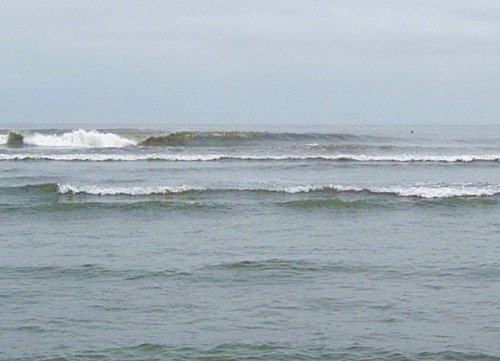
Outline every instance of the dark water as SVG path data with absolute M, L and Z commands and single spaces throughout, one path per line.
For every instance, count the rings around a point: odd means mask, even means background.
M 23 142 L 16 147 L 7 146 L 9 128 L 0 131 L 0 253 L 0 359 L 43 360 L 473 360 L 500 360 L 500 127 L 343 127 L 312 128 L 251 127 L 236 129 L 192 127 L 198 132 L 170 134 L 179 129 L 102 129 L 96 132 L 66 129 L 22 129 Z M 144 140 L 154 136 L 155 145 L 145 145 Z

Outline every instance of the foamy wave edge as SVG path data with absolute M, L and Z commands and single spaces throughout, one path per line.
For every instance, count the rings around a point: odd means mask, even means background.
M 343 162 L 341 161 L 362 162 L 420 163 L 418 162 L 441 163 L 460 163 L 483 162 L 500 162 L 500 154 L 468 155 L 367 155 L 355 155 L 349 154 L 329 155 L 235 155 L 213 154 L 200 155 L 198 154 L 164 154 L 160 153 L 138 154 L 89 154 L 85 153 L 63 154 L 8 153 L 0 153 L 0 161 L 46 160 L 51 161 L 87 161 L 94 162 L 117 161 L 125 162 L 140 161 L 201 162 L 228 160 L 261 161 L 303 161 L 310 160 Z
M 83 194 L 101 196 L 124 195 L 133 196 L 164 195 L 195 192 L 253 192 L 286 193 L 294 194 L 299 193 L 314 193 L 318 192 L 341 193 L 359 193 L 364 192 L 376 195 L 390 195 L 403 197 L 426 198 L 475 197 L 494 196 L 500 194 L 500 184 L 493 184 L 480 186 L 467 184 L 458 184 L 443 186 L 421 185 L 423 186 L 404 186 L 363 188 L 351 186 L 335 185 L 316 185 L 294 186 L 267 188 L 207 188 L 186 185 L 174 186 L 125 187 L 107 187 L 95 185 L 78 185 L 62 184 L 60 183 L 56 185 L 58 194 Z
M 89 130 L 78 129 L 60 134 L 44 134 L 36 132 L 31 134 L 22 134 L 23 138 L 22 141 L 24 145 L 40 147 L 73 147 L 96 148 L 121 148 L 133 145 L 137 145 L 137 142 L 131 139 L 125 138 L 113 133 L 102 133 L 96 130 Z M 0 134 L 0 145 L 7 144 L 8 140 L 9 134 Z
M 186 186 L 187 185 L 175 186 L 160 186 L 138 187 L 104 187 L 95 185 L 85 186 L 78 186 L 58 183 L 57 186 L 57 192 L 60 194 L 78 194 L 101 195 L 99 196 L 108 195 L 129 195 L 133 196 L 142 195 L 161 195 L 191 192 L 197 192 L 205 190 L 205 188 Z

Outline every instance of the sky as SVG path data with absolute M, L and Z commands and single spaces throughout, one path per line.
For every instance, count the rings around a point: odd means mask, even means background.
M 129 124 L 153 123 L 168 124 L 500 124 L 500 0 L 468 0 L 286 1 L 252 0 L 168 1 L 88 0 L 84 1 L 0 0 L 0 125 L 23 123 L 48 124 L 56 123 Z

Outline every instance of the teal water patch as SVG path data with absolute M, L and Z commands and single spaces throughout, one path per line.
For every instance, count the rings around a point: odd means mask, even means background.
M 24 137 L 21 133 L 12 131 L 10 132 L 9 132 L 7 140 L 7 146 L 12 147 L 22 147 L 24 144 Z
M 322 133 L 290 133 L 286 132 L 282 133 L 247 131 L 181 131 L 178 132 L 160 135 L 150 135 L 138 144 L 142 146 L 202 146 L 225 147 L 238 145 L 242 145 L 246 143 L 265 143 L 270 141 L 277 142 L 290 142 L 299 143 L 308 141 L 329 142 L 370 141 L 388 141 L 392 139 L 385 137 L 369 136 L 365 136 L 343 133 L 334 133 L 330 134 Z M 343 145 L 335 143 L 330 145 L 339 147 L 339 149 L 353 149 L 356 145 L 346 143 L 345 148 L 341 148 Z
M 281 205 L 296 209 L 311 209 L 309 210 L 318 209 L 340 209 L 338 210 L 347 209 L 366 209 L 374 207 L 374 203 L 367 200 L 348 200 L 336 198 L 313 198 L 311 199 L 303 199 L 284 202 L 280 203 Z
M 31 207 L 31 211 L 44 212 L 62 212 L 95 211 L 103 210 L 114 211 L 116 210 L 121 211 L 175 211 L 218 210 L 222 210 L 230 208 L 224 204 L 210 203 L 196 200 L 180 201 L 142 200 L 144 201 L 134 201 L 112 202 L 108 201 L 100 202 L 83 201 L 70 202 L 72 201 L 59 202 Z
M 225 147 L 234 146 L 250 140 L 256 139 L 260 133 L 252 132 L 198 132 L 184 131 L 165 135 L 153 136 L 148 137 L 138 144 L 142 146 L 196 146 L 219 147 Z
M 454 207 L 469 206 L 485 206 L 498 205 L 499 203 L 500 197 L 496 196 L 486 196 L 482 197 L 452 197 L 437 199 L 433 203 L 437 205 Z
M 439 208 L 462 209 L 473 208 L 494 207 L 500 205 L 500 198 L 497 194 L 492 196 L 460 196 L 437 198 L 431 198 L 427 199 L 423 198 L 408 198 L 408 201 L 413 205 L 417 207 L 432 208 Z
M 43 184 L 39 184 L 27 185 L 19 188 L 23 189 L 22 190 L 35 192 L 48 193 L 56 193 L 58 188 L 58 185 L 54 183 L 47 183 Z
M 302 260 L 267 259 L 269 260 L 258 260 L 254 261 L 246 260 L 237 262 L 225 263 L 208 267 L 211 269 L 241 272 L 280 272 L 285 273 L 289 272 L 306 273 L 316 273 L 320 272 L 337 273 L 357 273 L 371 271 L 371 268 L 361 265 L 348 265 L 341 263 L 318 263 Z
M 58 185 L 55 183 L 43 183 L 39 184 L 29 184 L 20 186 L 8 187 L 1 187 L 0 190 L 1 193 L 9 194 L 14 194 L 39 193 L 44 194 L 48 193 L 55 194 L 58 189 Z
M 351 275 L 364 273 L 383 272 L 375 266 L 365 265 L 345 264 L 341 262 L 320 263 L 304 260 L 270 259 L 265 260 L 247 260 L 210 265 L 196 271 L 195 274 L 200 282 L 208 282 L 228 284 L 232 283 L 250 285 L 250 284 L 269 285 L 298 284 L 322 278 L 342 278 L 347 275 Z

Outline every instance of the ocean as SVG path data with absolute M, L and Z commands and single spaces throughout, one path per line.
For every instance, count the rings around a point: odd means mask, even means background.
M 256 126 L 126 126 L 93 127 L 84 126 L 77 128 L 24 126 L 0 129 L 0 360 L 500 360 L 500 126 Z

